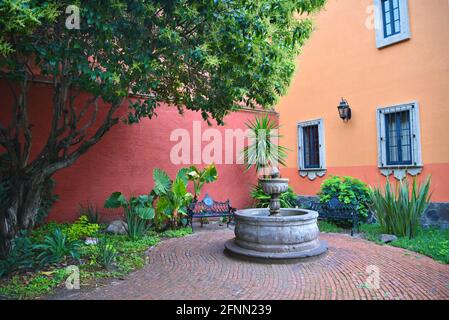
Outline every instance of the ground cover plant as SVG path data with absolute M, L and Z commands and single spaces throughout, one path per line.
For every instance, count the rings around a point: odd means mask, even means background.
M 68 239 L 67 233 L 74 224 L 60 224 L 53 222 L 33 231 L 30 235 L 17 238 L 11 254 L 8 259 L 0 260 L 0 296 L 7 298 L 20 299 L 34 299 L 50 294 L 58 287 L 64 287 L 66 279 L 71 274 L 67 267 L 73 265 L 78 266 L 80 273 L 80 282 L 82 287 L 101 285 L 109 279 L 116 278 L 122 278 L 132 272 L 145 266 L 148 262 L 146 257 L 148 249 L 156 245 L 164 238 L 182 237 L 192 233 L 191 228 L 182 228 L 175 230 L 168 230 L 159 234 L 153 230 L 148 230 L 139 239 L 132 239 L 127 235 L 117 235 L 105 234 L 103 229 L 98 231 L 97 244 L 87 244 L 81 240 L 82 236 L 72 242 Z M 76 240 L 77 246 L 73 246 Z M 76 249 L 76 254 L 72 251 Z
M 402 248 L 425 255 L 445 264 L 449 264 L 449 229 L 446 230 L 432 227 L 425 228 L 420 226 L 417 229 L 415 237 L 411 239 L 408 237 L 400 236 L 394 241 L 387 244 L 393 246 Z M 381 226 L 378 223 L 370 224 L 365 223 L 360 225 L 360 232 L 364 239 L 374 242 L 380 245 L 386 245 L 380 241 L 380 235 L 384 233 Z M 320 220 L 319 223 L 319 228 L 321 232 L 330 233 L 345 233 L 349 234 L 350 230 L 341 227 L 331 222 Z

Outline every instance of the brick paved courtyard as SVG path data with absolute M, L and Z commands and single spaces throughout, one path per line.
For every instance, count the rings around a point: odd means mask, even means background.
M 329 243 L 329 253 L 318 260 L 292 264 L 263 264 L 239 261 L 225 255 L 223 251 L 223 243 L 234 236 L 232 230 L 224 228 L 213 231 L 206 231 L 207 227 L 199 233 L 183 238 L 166 240 L 152 250 L 149 255 L 150 264 L 121 281 L 117 280 L 106 286 L 94 289 L 59 293 L 55 298 L 72 299 L 449 299 L 449 266 L 438 263 L 427 257 L 405 250 L 388 246 L 382 246 L 346 235 L 322 234 L 321 238 Z M 380 269 L 380 290 L 368 289 L 365 282 L 368 275 L 365 269 L 372 264 Z

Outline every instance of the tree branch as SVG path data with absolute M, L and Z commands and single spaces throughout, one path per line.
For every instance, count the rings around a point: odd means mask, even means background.
M 75 162 L 81 155 L 85 153 L 102 138 L 105 133 L 110 130 L 110 128 L 118 123 L 119 119 L 116 117 L 114 117 L 115 112 L 117 111 L 124 101 L 124 97 L 121 101 L 111 106 L 105 119 L 102 124 L 91 138 L 83 142 L 76 150 L 71 153 L 59 158 L 53 163 L 44 169 L 44 174 L 49 176 L 61 169 L 69 166 Z

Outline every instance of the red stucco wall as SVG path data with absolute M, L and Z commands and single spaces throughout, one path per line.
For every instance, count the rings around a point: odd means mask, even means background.
M 85 154 L 71 167 L 61 170 L 55 175 L 56 183 L 56 192 L 59 196 L 59 200 L 55 205 L 49 216 L 49 220 L 66 221 L 77 218 L 79 204 L 84 204 L 88 201 L 97 205 L 106 220 L 112 219 L 121 214 L 117 211 L 103 208 L 104 201 L 113 191 L 121 191 L 128 195 L 147 193 L 153 188 L 152 172 L 155 167 L 166 170 L 173 178 L 178 169 L 186 165 L 173 165 L 170 160 L 170 150 L 177 142 L 170 142 L 170 134 L 174 129 L 183 128 L 192 133 L 193 121 L 201 121 L 202 130 L 206 130 L 208 126 L 197 112 L 186 111 L 182 117 L 175 108 L 164 106 L 157 109 L 157 116 L 151 120 L 145 119 L 139 124 L 131 126 L 121 123 L 112 128 L 101 141 Z M 208 193 L 216 200 L 230 199 L 232 206 L 239 208 L 248 206 L 251 202 L 249 195 L 250 188 L 256 183 L 256 175 L 254 171 L 245 172 L 243 165 L 229 164 L 217 164 L 219 176 L 218 181 L 203 188 L 202 196 Z M 38 84 L 33 86 L 30 92 L 30 117 L 33 128 L 34 146 L 32 156 L 36 155 L 46 141 L 51 118 L 51 107 L 52 91 L 47 85 Z M 258 113 L 247 111 L 240 111 L 225 117 L 225 126 L 213 126 L 224 135 L 224 129 L 244 129 L 246 120 L 256 117 Z M 5 117 L 10 105 L 10 97 L 7 87 L 0 83 L 1 119 Z M 202 142 L 203 147 L 209 142 Z M 205 164 L 198 164 L 199 168 Z

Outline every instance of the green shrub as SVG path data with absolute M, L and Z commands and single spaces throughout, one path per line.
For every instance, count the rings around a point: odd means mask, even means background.
M 54 263 L 59 263 L 69 256 L 74 259 L 79 260 L 79 250 L 82 242 L 76 241 L 70 241 L 66 235 L 58 227 L 54 232 L 50 234 L 45 236 L 43 243 L 37 244 L 33 246 L 35 250 L 39 251 L 37 258 L 39 261 L 41 266 Z
M 115 192 L 105 201 L 104 208 L 123 208 L 125 212 L 125 218 L 127 225 L 128 236 L 133 240 L 141 239 L 149 229 L 149 222 L 154 218 L 155 212 L 152 204 L 154 197 L 151 195 L 140 195 L 137 197 L 132 196 L 128 201 L 121 192 Z
M 8 275 L 15 271 L 33 268 L 34 264 L 35 253 L 32 242 L 30 238 L 25 236 L 15 238 L 12 249 L 10 253 L 6 259 L 0 260 L 0 278 Z
M 366 219 L 368 216 L 369 208 L 371 201 L 367 184 L 355 178 L 347 176 L 343 177 L 333 176 L 323 181 L 321 185 L 318 195 L 321 203 L 328 203 L 331 199 L 336 198 L 341 202 L 347 205 L 353 205 L 357 206 L 359 215 L 362 220 Z
M 265 193 L 261 187 L 258 185 L 251 190 L 251 196 L 255 201 L 254 206 L 258 208 L 268 208 L 271 199 L 270 195 Z M 280 200 L 281 208 L 295 208 L 296 206 L 297 195 L 290 186 L 288 190 L 280 195 Z
M 396 185 L 393 189 L 388 179 L 384 191 L 379 188 L 370 189 L 370 195 L 372 202 L 372 207 L 378 221 L 384 233 L 394 234 L 398 236 L 413 238 L 418 230 L 421 215 L 423 214 L 430 200 L 431 195 L 430 190 L 431 179 L 429 176 L 423 184 L 418 184 L 414 177 L 411 189 L 408 180 L 402 180 L 396 183 Z
M 90 223 L 87 216 L 83 215 L 78 218 L 74 223 L 67 226 L 62 230 L 67 236 L 70 241 L 80 240 L 88 237 L 92 237 L 96 235 L 100 229 L 99 225 L 94 223 Z

